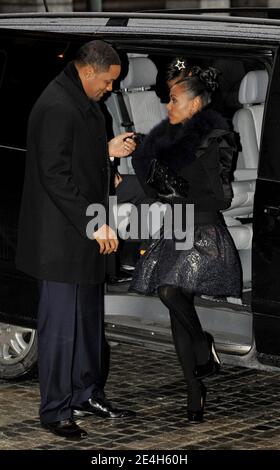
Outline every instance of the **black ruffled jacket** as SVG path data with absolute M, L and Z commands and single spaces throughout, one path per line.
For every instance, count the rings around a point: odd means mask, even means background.
M 158 124 L 145 138 L 143 142 L 133 154 L 132 163 L 138 178 L 146 193 L 150 197 L 157 198 L 157 193 L 146 182 L 151 160 L 155 158 L 162 160 L 179 175 L 186 179 L 189 184 L 189 192 L 185 203 L 194 204 L 196 211 L 216 211 L 223 210 L 229 207 L 233 196 L 231 184 L 233 156 L 236 150 L 236 145 L 234 135 L 229 129 L 226 121 L 220 114 L 210 109 L 204 109 L 198 113 L 185 123 L 177 125 L 171 125 L 167 119 Z

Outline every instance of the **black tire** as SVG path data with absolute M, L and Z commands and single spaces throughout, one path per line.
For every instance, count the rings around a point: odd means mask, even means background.
M 11 380 L 33 378 L 37 373 L 37 334 L 36 330 L 24 328 L 18 326 L 0 323 L 0 379 Z

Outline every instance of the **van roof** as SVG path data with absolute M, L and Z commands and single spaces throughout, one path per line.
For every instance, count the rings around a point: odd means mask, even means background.
M 25 31 L 33 31 L 75 34 L 92 34 L 96 33 L 100 35 L 110 33 L 110 37 L 121 32 L 123 37 L 133 34 L 134 36 L 138 34 L 143 38 L 152 35 L 166 39 L 177 37 L 186 37 L 210 41 L 222 40 L 227 41 L 234 40 L 234 42 L 249 42 L 261 44 L 272 43 L 280 44 L 280 9 L 272 9 L 279 14 L 279 19 L 252 17 L 226 16 L 226 12 L 232 13 L 233 9 L 216 9 L 215 14 L 208 16 L 210 10 L 204 10 L 208 14 L 195 10 L 196 14 L 172 12 L 168 11 L 161 12 L 115 13 L 117 12 L 99 13 L 80 12 L 66 13 L 51 12 L 46 13 L 12 14 L 0 14 L 0 30 L 9 29 Z M 240 11 L 249 9 L 234 9 Z M 258 9 L 253 9 L 256 13 Z
M 268 7 L 235 7 L 231 8 L 181 8 L 167 9 L 145 10 L 143 12 L 170 14 L 173 13 L 187 14 L 210 15 L 222 15 L 252 18 L 261 18 L 276 19 L 280 19 L 280 8 Z

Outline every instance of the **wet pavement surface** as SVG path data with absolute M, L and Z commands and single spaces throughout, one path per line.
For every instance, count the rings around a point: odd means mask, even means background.
M 150 350 L 144 347 L 118 343 L 112 345 L 111 356 L 111 371 L 106 389 L 107 397 L 117 404 L 137 411 L 137 417 L 129 420 L 110 420 L 92 416 L 77 421 L 89 434 L 88 439 L 80 441 L 76 440 L 67 441 L 41 428 L 38 418 L 39 390 L 37 379 L 18 382 L 0 381 L 0 450 L 53 449 L 61 450 L 80 449 L 137 450 L 222 449 L 226 450 L 237 449 L 247 450 L 258 449 L 280 449 L 280 372 L 262 371 L 225 365 L 219 374 L 204 380 L 208 390 L 204 423 L 197 425 L 189 424 L 186 415 L 186 389 L 175 353 L 171 351 L 160 351 Z

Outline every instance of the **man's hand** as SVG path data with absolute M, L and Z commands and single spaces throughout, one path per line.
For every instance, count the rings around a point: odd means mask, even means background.
M 132 138 L 131 137 L 135 134 L 132 132 L 125 132 L 114 138 L 108 142 L 109 156 L 111 157 L 115 157 L 120 158 L 129 156 L 135 150 L 136 146 L 136 144 Z
M 95 232 L 94 231 L 93 238 L 96 240 L 100 247 L 100 254 L 111 254 L 112 252 L 116 252 L 119 244 L 116 233 L 112 230 L 110 226 L 104 224 L 100 229 Z

